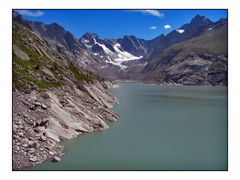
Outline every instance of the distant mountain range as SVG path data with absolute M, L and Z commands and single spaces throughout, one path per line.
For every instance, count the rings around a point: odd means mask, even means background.
M 228 57 L 227 50 L 227 19 L 221 19 L 214 23 L 206 17 L 197 15 L 188 23 L 173 31 L 166 35 L 162 34 L 151 40 L 140 39 L 134 36 L 124 36 L 118 39 L 100 39 L 97 34 L 88 32 L 78 39 L 72 34 L 56 23 L 46 24 L 39 22 L 30 21 L 23 18 L 17 12 L 13 12 L 13 21 L 19 23 L 28 28 L 38 36 L 44 39 L 49 47 L 54 50 L 56 57 L 61 56 L 62 60 L 67 59 L 75 63 L 81 68 L 88 70 L 110 80 L 122 80 L 139 81 L 159 83 L 171 83 L 191 85 L 227 85 L 227 61 Z

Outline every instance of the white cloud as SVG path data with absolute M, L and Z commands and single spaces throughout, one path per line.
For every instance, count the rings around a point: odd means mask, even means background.
M 171 27 L 171 26 L 167 24 L 168 25 L 164 25 L 164 29 L 170 29 Z
M 158 28 L 156 26 L 152 26 L 148 29 L 152 30 L 156 30 Z
M 158 17 L 163 17 L 164 15 L 164 14 L 157 10 L 134 10 L 136 11 L 144 13 L 142 14 L 147 14 Z
M 22 15 L 30 16 L 34 17 L 43 16 L 44 14 L 44 12 L 39 10 L 35 11 L 27 10 L 18 10 L 18 14 L 19 13 Z
M 181 34 L 184 33 L 185 30 L 181 29 L 177 29 L 176 31 Z

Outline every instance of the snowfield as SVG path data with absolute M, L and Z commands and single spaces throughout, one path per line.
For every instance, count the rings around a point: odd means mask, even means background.
M 128 52 L 124 51 L 121 50 L 121 45 L 118 43 L 114 44 L 113 47 L 115 51 L 115 52 L 112 51 L 103 44 L 97 42 L 95 38 L 93 38 L 94 44 L 94 45 L 96 44 L 100 46 L 103 50 L 105 55 L 106 54 L 107 55 L 107 59 L 105 59 L 105 62 L 115 65 L 119 66 L 122 70 L 123 69 L 127 68 L 127 66 L 122 64 L 123 62 L 140 59 L 143 57 L 141 56 L 135 56 Z M 90 40 L 84 40 L 84 43 L 87 48 L 91 49 L 93 45 L 89 45 Z M 98 53 L 93 53 L 94 56 L 98 56 L 100 54 Z
M 114 62 L 109 62 L 111 63 L 118 66 L 122 69 L 126 68 L 127 66 L 121 64 L 124 62 L 134 60 L 140 59 L 143 57 L 141 56 L 138 57 L 131 54 L 125 51 L 121 51 L 119 48 L 121 47 L 121 45 L 117 43 L 118 44 L 116 44 L 113 46 L 115 50 L 118 54 L 116 55 L 118 56 L 115 60 L 114 58 Z

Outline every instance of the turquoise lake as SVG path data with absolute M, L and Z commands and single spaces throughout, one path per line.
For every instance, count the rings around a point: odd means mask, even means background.
M 65 147 L 65 155 L 61 157 L 61 162 L 57 163 L 47 162 L 26 170 L 227 170 L 227 130 L 228 125 L 227 114 L 227 87 L 195 86 L 178 86 L 156 85 L 150 85 L 138 83 L 120 83 L 120 87 L 109 91 L 118 98 L 120 104 L 112 110 L 116 112 L 120 115 L 117 122 L 111 123 L 109 129 L 102 131 L 81 135 L 74 139 L 61 142 Z

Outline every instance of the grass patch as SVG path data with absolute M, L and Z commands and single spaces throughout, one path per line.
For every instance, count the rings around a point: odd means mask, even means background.
M 33 80 L 32 82 L 41 90 L 43 90 L 53 88 L 59 87 L 63 84 L 62 83 L 58 82 L 52 82 L 44 80 Z
M 13 56 L 13 61 L 17 64 L 26 69 L 33 70 L 34 70 L 38 67 L 31 62 L 33 61 L 27 60 L 23 60 L 19 58 L 14 55 Z
M 83 72 L 81 71 L 73 65 L 71 64 L 69 67 L 70 71 L 71 71 L 75 78 L 75 79 L 79 81 L 84 80 L 88 82 L 92 81 L 93 79 L 94 78 L 90 75 L 91 74 L 87 72 Z

